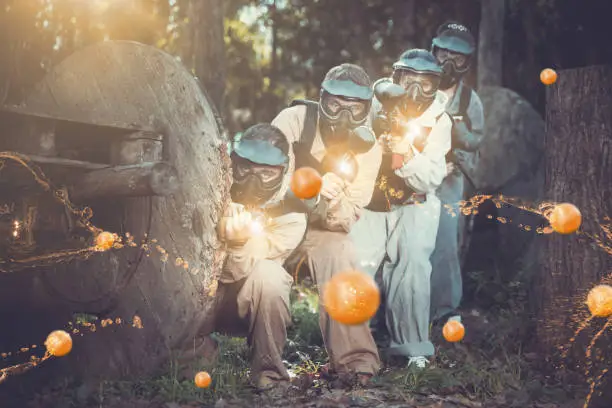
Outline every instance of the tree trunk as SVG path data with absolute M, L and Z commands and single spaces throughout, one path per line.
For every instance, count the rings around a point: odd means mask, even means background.
M 502 64 L 503 50 L 503 39 L 506 3 L 505 5 L 505 0 L 481 0 L 481 19 L 478 40 L 478 89 L 487 86 L 502 86 L 502 79 L 503 68 Z
M 4 103 L 8 95 L 10 84 L 10 77 L 12 65 L 11 50 L 12 41 L 9 30 L 10 25 L 8 23 L 8 14 L 6 10 L 7 4 L 6 0 L 0 0 L 0 106 Z
M 127 237 L 128 231 L 135 240 L 135 246 L 93 254 L 89 257 L 13 273 L 0 274 L 0 310 L 33 309 L 34 321 L 43 320 L 39 334 L 7 329 L 16 325 L 15 316 L 0 316 L 0 333 L 15 332 L 10 340 L 24 344 L 45 336 L 50 327 L 62 327 L 73 313 L 91 313 L 102 319 L 121 317 L 124 321 L 138 314 L 145 329 L 99 330 L 80 338 L 72 353 L 59 363 L 77 376 L 137 376 L 162 367 L 171 352 L 190 351 L 201 344 L 199 329 L 205 327 L 224 253 L 216 235 L 216 224 L 227 202 L 231 180 L 227 145 L 210 103 L 191 74 L 173 57 L 153 47 L 126 41 L 107 41 L 82 49 L 57 65 L 28 96 L 23 104 L 12 109 L 30 119 L 41 116 L 62 122 L 56 129 L 57 150 L 75 149 L 80 140 L 107 152 L 100 163 L 125 168 L 147 168 L 150 162 L 167 162 L 177 170 L 170 183 L 176 190 L 172 195 L 129 198 L 99 197 L 78 202 L 91 207 L 96 227 Z M 5 171 L 0 173 L 0 202 L 7 198 L 11 186 L 1 189 L 8 176 Z M 57 241 L 40 240 L 36 243 L 41 251 L 53 246 Z M 53 175 L 52 182 L 57 187 L 67 184 L 67 178 Z M 37 207 L 40 220 L 55 207 Z M 109 174 L 109 170 L 92 170 L 88 177 L 98 177 Z M 47 157 L 43 169 L 50 178 L 52 163 Z M 72 235 L 59 230 L 57 234 L 67 241 Z M 89 236 L 80 246 L 92 244 L 94 238 Z M 0 152 L 4 144 L 11 134 L 0 140 Z M 72 170 L 71 175 L 76 176 L 84 170 Z M 80 162 L 66 161 L 69 166 Z
M 278 59 L 278 17 L 277 4 L 276 0 L 274 0 L 269 7 L 269 14 L 271 26 L 272 33 L 271 56 L 270 84 L 270 88 L 273 93 L 276 89 L 278 76 L 278 66 L 279 68 Z
M 600 226 L 611 222 L 605 219 L 612 213 L 612 131 L 612 95 L 608 92 L 612 87 L 612 66 L 597 66 L 559 72 L 559 81 L 548 90 L 546 111 L 545 164 L 545 197 L 554 202 L 571 202 L 579 208 L 583 217 L 581 233 L 568 236 L 556 234 L 541 236 L 543 253 L 540 283 L 535 295 L 539 300 L 539 315 L 540 319 L 538 336 L 540 343 L 548 349 L 568 343 L 575 325 L 586 319 L 587 310 L 584 304 L 588 291 L 612 270 L 612 258 L 603 245 L 591 245 L 595 241 L 588 236 L 599 236 L 610 247 L 610 238 Z
M 103 197 L 134 197 L 157 196 L 167 196 L 175 192 L 178 186 L 176 172 L 173 166 L 163 162 L 150 162 L 133 165 L 110 167 L 106 169 L 93 171 L 81 176 L 71 187 L 71 198 L 78 201 L 88 199 L 99 199 Z
M 226 68 L 224 34 L 224 10 L 222 0 L 191 0 L 189 4 L 190 10 L 189 15 L 189 49 L 195 74 L 200 80 L 206 91 L 213 101 L 219 112 L 223 112 L 223 105 L 225 89 L 225 72 Z
M 399 8 L 397 18 L 394 22 L 397 26 L 397 39 L 400 43 L 401 52 L 404 50 L 412 48 L 415 46 L 416 23 L 416 4 L 415 0 L 404 0 Z

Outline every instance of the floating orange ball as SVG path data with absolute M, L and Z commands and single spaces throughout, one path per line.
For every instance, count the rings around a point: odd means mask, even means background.
M 194 379 L 195 385 L 199 388 L 208 388 L 211 384 L 212 380 L 210 375 L 208 372 L 202 371 L 196 374 Z
M 57 330 L 49 334 L 45 342 L 45 346 L 48 352 L 52 355 L 57 357 L 61 357 L 66 355 L 71 352 L 72 346 L 72 340 L 70 334 L 62 330 Z
M 310 199 L 316 197 L 320 192 L 322 185 L 322 178 L 318 171 L 310 167 L 303 167 L 295 170 L 291 182 L 290 187 L 295 196 L 301 199 Z
M 461 341 L 464 337 L 465 333 L 465 329 L 462 323 L 458 321 L 454 320 L 450 320 L 443 326 L 443 335 L 445 339 L 449 342 L 457 342 Z
M 555 70 L 554 70 L 550 68 L 546 68 L 541 71 L 540 75 L 540 79 L 543 84 L 547 85 L 551 85 L 555 83 L 557 81 L 558 75 Z
M 612 286 L 608 285 L 598 285 L 590 290 L 586 302 L 590 312 L 595 317 L 607 317 L 612 316 Z
M 104 231 L 96 236 L 95 242 L 95 246 L 96 250 L 100 251 L 104 251 L 108 250 L 112 248 L 116 240 L 116 235 L 106 231 Z
M 379 289 L 375 281 L 367 274 L 357 271 L 348 271 L 334 275 L 331 280 L 327 282 L 323 289 L 323 304 L 325 309 L 332 319 L 340 323 L 348 325 L 359 325 L 371 319 L 375 314 L 380 304 L 380 294 Z
M 578 230 L 581 224 L 582 218 L 581 214 L 578 208 L 572 204 L 568 203 L 563 203 L 554 207 L 549 219 L 550 224 L 554 231 L 561 234 L 571 234 Z

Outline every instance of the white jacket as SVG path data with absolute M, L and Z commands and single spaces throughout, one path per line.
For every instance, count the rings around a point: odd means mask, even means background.
M 452 120 L 445 112 L 448 98 L 443 92 L 438 91 L 433 102 L 425 112 L 413 121 L 416 124 L 431 129 L 421 153 L 413 145 L 409 146 L 415 155 L 399 169 L 395 170 L 396 175 L 404 179 L 406 183 L 418 193 L 427 194 L 435 192 L 446 176 L 446 154 L 451 150 L 451 140 Z M 379 101 L 375 100 L 372 110 L 379 111 L 382 107 Z M 411 143 L 408 139 L 404 143 Z

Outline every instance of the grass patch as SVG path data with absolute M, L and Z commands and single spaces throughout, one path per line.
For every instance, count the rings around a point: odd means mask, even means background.
M 288 337 L 284 352 L 284 357 L 289 366 L 290 375 L 313 374 L 319 371 L 319 367 L 327 361 L 327 356 L 323 345 L 323 341 L 319 325 L 319 300 L 318 295 L 315 289 L 304 286 L 298 286 L 292 293 L 291 307 L 293 324 L 288 331 Z
M 440 347 L 435 358 L 427 370 L 419 370 L 411 367 L 396 370 L 385 375 L 386 379 L 412 393 L 461 394 L 466 395 L 475 400 L 483 401 L 511 390 L 521 389 L 523 381 L 527 378 L 526 373 L 527 363 L 518 355 L 494 355 L 478 350 L 472 350 L 468 347 L 458 344 Z
M 106 381 L 101 383 L 99 388 L 95 393 L 95 403 L 101 404 L 115 399 L 156 400 L 163 402 L 185 403 L 192 402 L 211 404 L 221 398 L 230 399 L 248 399 L 252 394 L 252 389 L 249 385 L 249 350 L 245 339 L 229 337 L 213 334 L 219 345 L 219 355 L 213 364 L 197 361 L 187 365 L 180 365 L 173 361 L 169 364 L 166 373 L 160 376 L 140 381 Z M 292 294 L 292 310 L 293 324 L 288 331 L 288 338 L 283 357 L 288 365 L 291 374 L 316 373 L 326 357 L 318 322 L 318 297 L 315 290 L 304 287 L 297 287 Z M 204 370 L 209 371 L 213 381 L 209 389 L 199 389 L 195 387 L 192 377 L 186 378 L 186 373 L 195 373 Z
M 401 368 L 386 372 L 375 380 L 392 395 L 415 394 L 462 395 L 472 400 L 484 402 L 512 393 L 517 395 L 507 398 L 517 403 L 532 398 L 546 397 L 552 391 L 538 377 L 522 354 L 522 342 L 528 329 L 522 311 L 499 305 L 485 314 L 476 314 L 463 318 L 468 335 L 462 343 L 450 344 L 442 339 L 439 327 L 434 328 L 432 340 L 436 346 L 436 356 L 427 370 Z M 105 381 L 86 393 L 88 397 L 84 400 L 81 386 L 66 383 L 56 388 L 59 402 L 51 406 L 59 408 L 113 406 L 115 401 L 152 401 L 161 406 L 166 403 L 195 403 L 211 407 L 218 399 L 250 401 L 253 395 L 249 382 L 249 350 L 245 339 L 215 336 L 219 344 L 219 356 L 214 363 L 198 361 L 182 366 L 173 361 L 162 375 L 138 381 Z M 288 337 L 283 356 L 291 375 L 314 374 L 327 359 L 319 327 L 319 300 L 316 290 L 307 286 L 299 286 L 291 293 L 293 325 L 288 329 Z M 197 389 L 193 382 L 193 374 L 203 370 L 209 371 L 214 382 L 209 389 Z M 547 399 L 561 401 L 569 396 L 565 393 L 558 393 Z
M 108 381 L 102 382 L 96 396 L 96 403 L 102 404 L 106 401 L 117 399 L 156 400 L 166 402 L 185 403 L 189 402 L 208 403 L 216 401 L 220 398 L 245 398 L 248 394 L 248 349 L 244 339 L 218 336 L 220 352 L 217 361 L 213 364 L 197 361 L 187 365 L 179 365 L 174 360 L 169 364 L 168 371 L 160 376 L 140 381 Z M 212 385 L 207 389 L 200 389 L 195 387 L 193 378 L 186 373 L 194 374 L 202 370 L 208 371 L 212 378 Z

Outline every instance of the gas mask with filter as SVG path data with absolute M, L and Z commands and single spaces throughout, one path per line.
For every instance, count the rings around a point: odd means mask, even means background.
M 454 22 L 450 22 L 442 25 L 438 28 L 437 35 L 432 42 L 432 51 L 443 70 L 441 80 L 440 89 L 445 90 L 450 88 L 458 83 L 468 71 L 470 68 L 472 56 L 475 50 L 475 40 L 469 29 L 464 25 Z
M 351 139 L 355 138 L 360 139 L 361 135 L 355 135 L 355 130 L 366 124 L 370 110 L 373 92 L 370 87 L 360 85 L 348 80 L 325 80 L 322 84 L 321 94 L 319 104 L 319 129 L 326 148 L 354 143 Z
M 280 149 L 268 142 L 259 140 L 244 140 L 238 142 L 231 155 L 233 174 L 233 182 L 230 192 L 232 201 L 250 207 L 259 207 L 264 205 L 275 196 L 281 188 L 287 171 L 289 159 L 287 155 Z
M 442 67 L 443 71 L 440 84 L 440 88 L 444 90 L 448 89 L 457 84 L 469 70 L 470 66 L 470 61 L 469 56 L 457 53 L 447 50 L 439 48 L 434 48 L 434 54 Z
M 399 107 L 400 111 L 408 118 L 414 118 L 420 116 L 434 101 L 440 82 L 440 76 L 436 74 L 424 73 L 420 73 L 410 70 L 399 68 L 393 71 L 393 82 L 401 86 L 405 91 L 405 95 Z
M 392 79 L 394 83 L 404 88 L 405 93 L 398 108 L 406 118 L 415 118 L 421 115 L 433 103 L 440 84 L 442 69 L 438 64 L 433 54 L 426 50 L 418 49 L 414 49 L 404 52 L 397 61 L 393 65 L 393 74 Z

